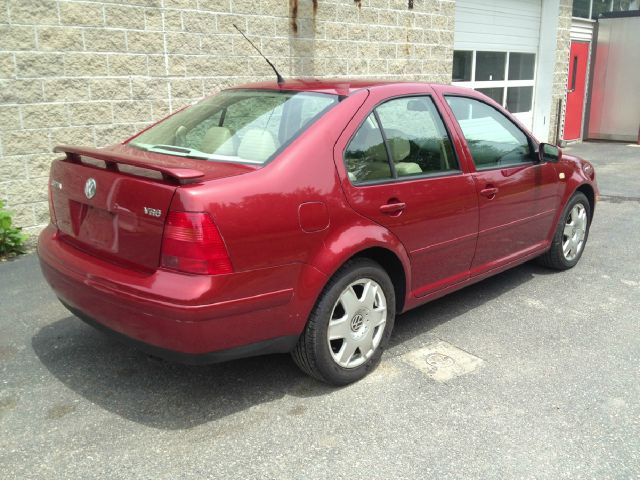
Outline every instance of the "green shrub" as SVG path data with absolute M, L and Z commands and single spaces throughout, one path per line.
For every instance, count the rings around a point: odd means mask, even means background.
M 0 200 L 0 257 L 8 256 L 16 254 L 24 253 L 25 249 L 24 244 L 27 238 L 27 236 L 21 232 L 21 228 L 13 226 L 11 215 L 8 211 L 4 210 L 4 205 Z

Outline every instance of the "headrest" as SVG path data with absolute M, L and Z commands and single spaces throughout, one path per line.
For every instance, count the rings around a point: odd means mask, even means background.
M 275 140 L 271 132 L 263 129 L 251 129 L 244 133 L 238 149 L 238 156 L 243 159 L 264 162 L 275 152 L 277 148 Z
M 215 126 L 208 129 L 201 142 L 199 150 L 206 153 L 225 155 L 233 155 L 235 154 L 233 146 L 232 133 L 228 127 Z
M 178 146 L 186 146 L 186 135 L 188 131 L 186 127 L 182 125 L 181 125 L 176 129 L 175 138 L 175 144 Z

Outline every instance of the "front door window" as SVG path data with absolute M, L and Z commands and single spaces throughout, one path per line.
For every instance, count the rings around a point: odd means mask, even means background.
M 532 151 L 527 136 L 512 122 L 504 115 L 494 108 L 480 101 L 466 97 L 446 96 L 446 100 L 462 130 L 477 170 L 496 168 L 532 162 Z

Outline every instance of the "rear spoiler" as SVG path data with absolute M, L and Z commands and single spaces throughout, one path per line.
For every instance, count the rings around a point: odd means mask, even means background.
M 116 169 L 118 164 L 124 164 L 140 168 L 161 172 L 163 176 L 168 177 L 176 181 L 180 184 L 190 183 L 204 176 L 204 173 L 198 170 L 172 167 L 152 162 L 146 162 L 141 160 L 137 157 L 129 154 L 113 152 L 106 150 L 87 147 L 82 147 L 66 145 L 58 145 L 52 150 L 57 153 L 65 153 L 68 160 L 77 163 L 81 162 L 81 156 L 85 156 L 104 161 L 108 169 Z

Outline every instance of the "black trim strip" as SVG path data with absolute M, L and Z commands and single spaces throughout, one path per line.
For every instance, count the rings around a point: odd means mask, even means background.
M 464 175 L 464 171 L 457 169 L 450 170 L 437 172 L 424 172 L 420 174 L 403 176 L 396 179 L 381 179 L 364 181 L 357 184 L 351 184 L 355 187 L 363 187 L 375 185 L 386 185 L 404 183 L 411 181 L 434 179 Z
M 377 108 L 374 108 L 372 113 L 373 113 L 375 119 L 382 137 L 385 148 L 387 155 L 388 162 L 393 180 L 398 178 L 397 172 L 395 167 L 391 149 L 388 143 L 388 140 L 377 111 Z

